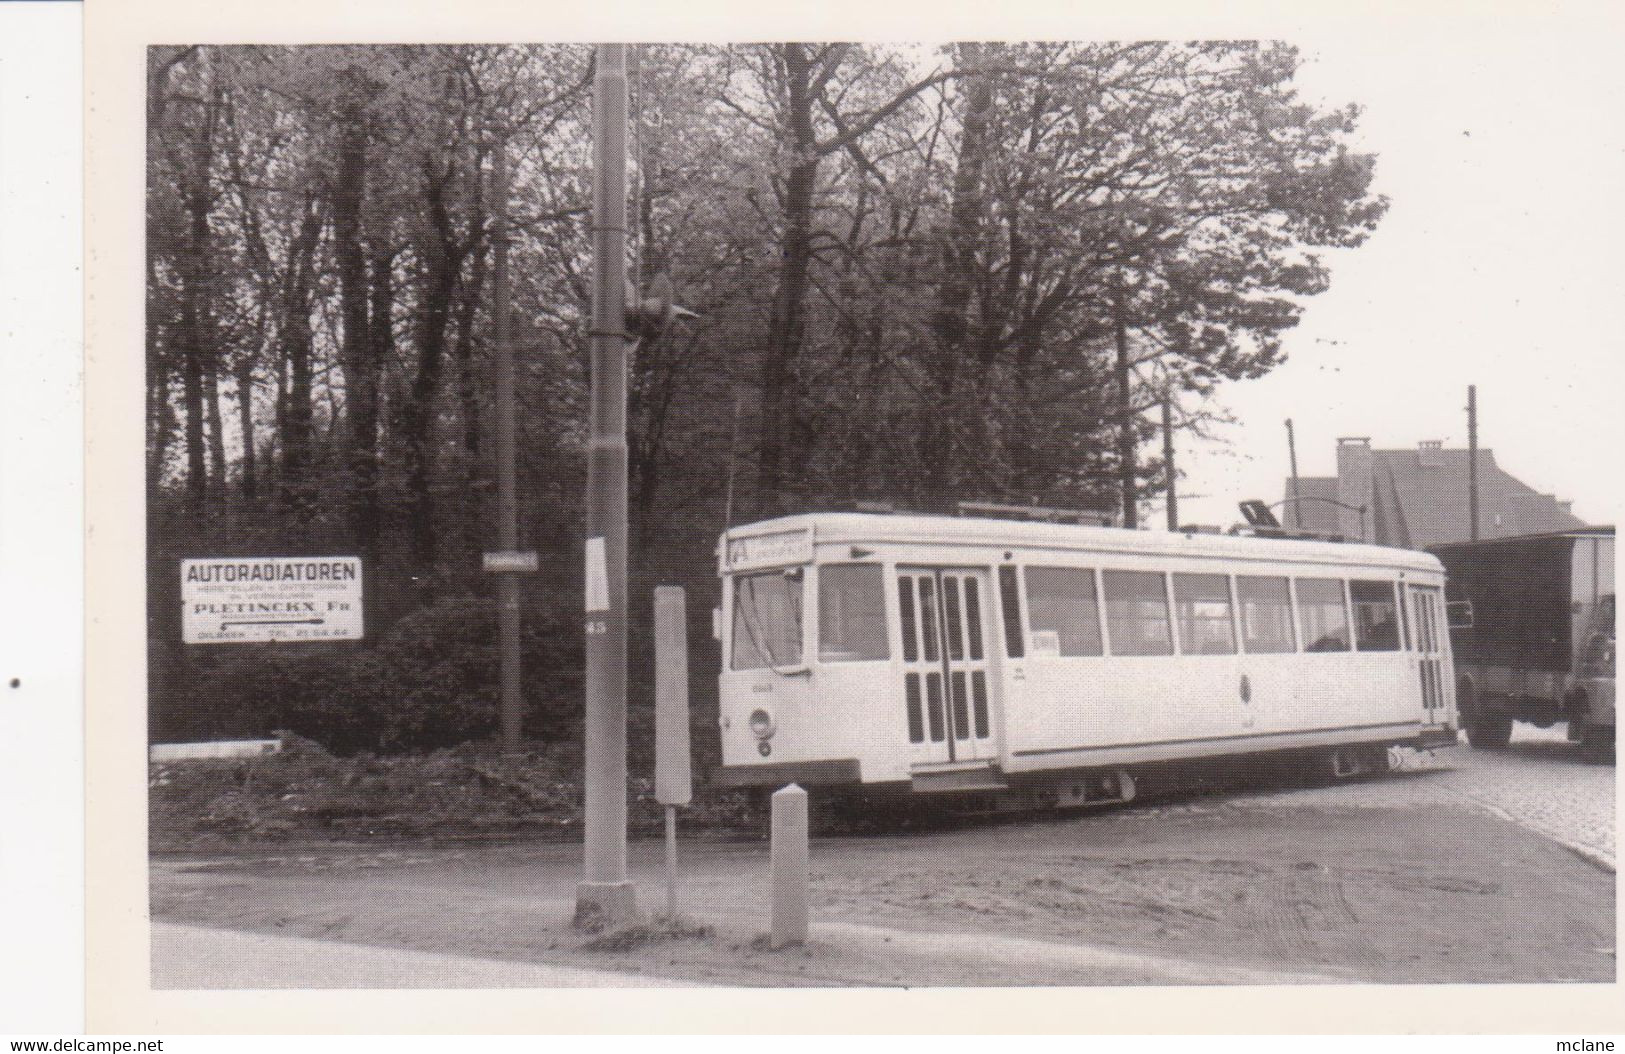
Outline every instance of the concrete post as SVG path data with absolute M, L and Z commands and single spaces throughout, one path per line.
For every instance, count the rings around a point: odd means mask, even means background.
M 594 174 L 590 424 L 587 458 L 588 479 L 585 599 L 585 681 L 584 880 L 577 886 L 577 923 L 624 920 L 636 915 L 634 888 L 627 875 L 626 726 L 626 573 L 627 495 L 625 298 L 626 167 L 627 76 L 625 43 L 598 44 L 593 99 Z
M 774 793 L 771 798 L 771 843 L 772 899 L 770 947 L 775 950 L 793 944 L 804 944 L 808 938 L 809 890 L 808 800 L 807 792 L 794 783 Z

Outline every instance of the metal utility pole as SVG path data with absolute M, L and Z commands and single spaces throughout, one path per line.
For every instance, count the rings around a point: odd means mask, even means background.
M 1467 406 L 1469 445 L 1468 487 L 1469 497 L 1470 540 L 1476 541 L 1480 538 L 1479 521 L 1479 502 L 1477 468 L 1478 445 L 1477 432 L 1476 385 L 1469 385 Z
M 1162 402 L 1162 420 L 1167 528 L 1171 531 L 1178 531 L 1179 521 L 1177 504 L 1173 433 L 1172 428 L 1172 396 L 1170 392 L 1165 392 Z
M 593 292 L 591 340 L 591 383 L 585 554 L 585 875 L 577 890 L 576 922 L 623 920 L 635 914 L 635 894 L 627 875 L 626 806 L 626 592 L 627 470 L 626 413 L 627 366 L 625 301 L 627 76 L 625 43 L 597 45 L 593 99 Z
M 510 327 L 511 312 L 508 267 L 509 241 L 509 180 L 507 164 L 507 142 L 499 142 L 493 160 L 492 176 L 494 205 L 493 228 L 494 257 L 493 294 L 495 373 L 497 490 L 498 548 L 506 554 L 518 549 L 515 450 L 514 363 Z M 522 747 L 522 721 L 519 582 L 517 568 L 498 572 L 502 752 L 516 755 Z
M 1299 508 L 1300 500 L 1298 467 L 1296 457 L 1294 428 L 1292 419 L 1288 418 L 1285 422 L 1288 440 L 1291 487 L 1291 499 L 1290 504 L 1293 520 L 1293 527 L 1302 529 L 1301 517 Z

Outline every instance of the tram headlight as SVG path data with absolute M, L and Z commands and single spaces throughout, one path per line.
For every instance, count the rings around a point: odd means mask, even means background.
M 757 709 L 752 712 L 749 718 L 749 726 L 753 734 L 760 740 L 768 740 L 774 735 L 775 727 L 771 715 L 763 709 Z

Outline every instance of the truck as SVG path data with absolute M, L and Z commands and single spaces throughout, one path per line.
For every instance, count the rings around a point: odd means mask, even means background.
M 1515 720 L 1546 729 L 1565 721 L 1568 740 L 1580 745 L 1587 759 L 1606 763 L 1614 758 L 1615 726 L 1614 688 L 1615 638 L 1614 527 L 1609 526 L 1436 545 L 1430 549 L 1446 567 L 1447 618 L 1457 678 L 1457 703 L 1461 724 L 1472 747 L 1485 750 L 1505 749 Z

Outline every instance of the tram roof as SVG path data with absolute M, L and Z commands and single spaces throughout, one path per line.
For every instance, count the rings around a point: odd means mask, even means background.
M 1439 560 L 1428 552 L 1353 542 L 1206 533 L 1139 530 L 1113 527 L 943 515 L 834 512 L 791 515 L 729 528 L 724 537 L 731 540 L 810 529 L 813 544 L 905 544 L 999 546 L 1158 555 L 1293 561 L 1354 566 L 1376 566 L 1441 572 Z

